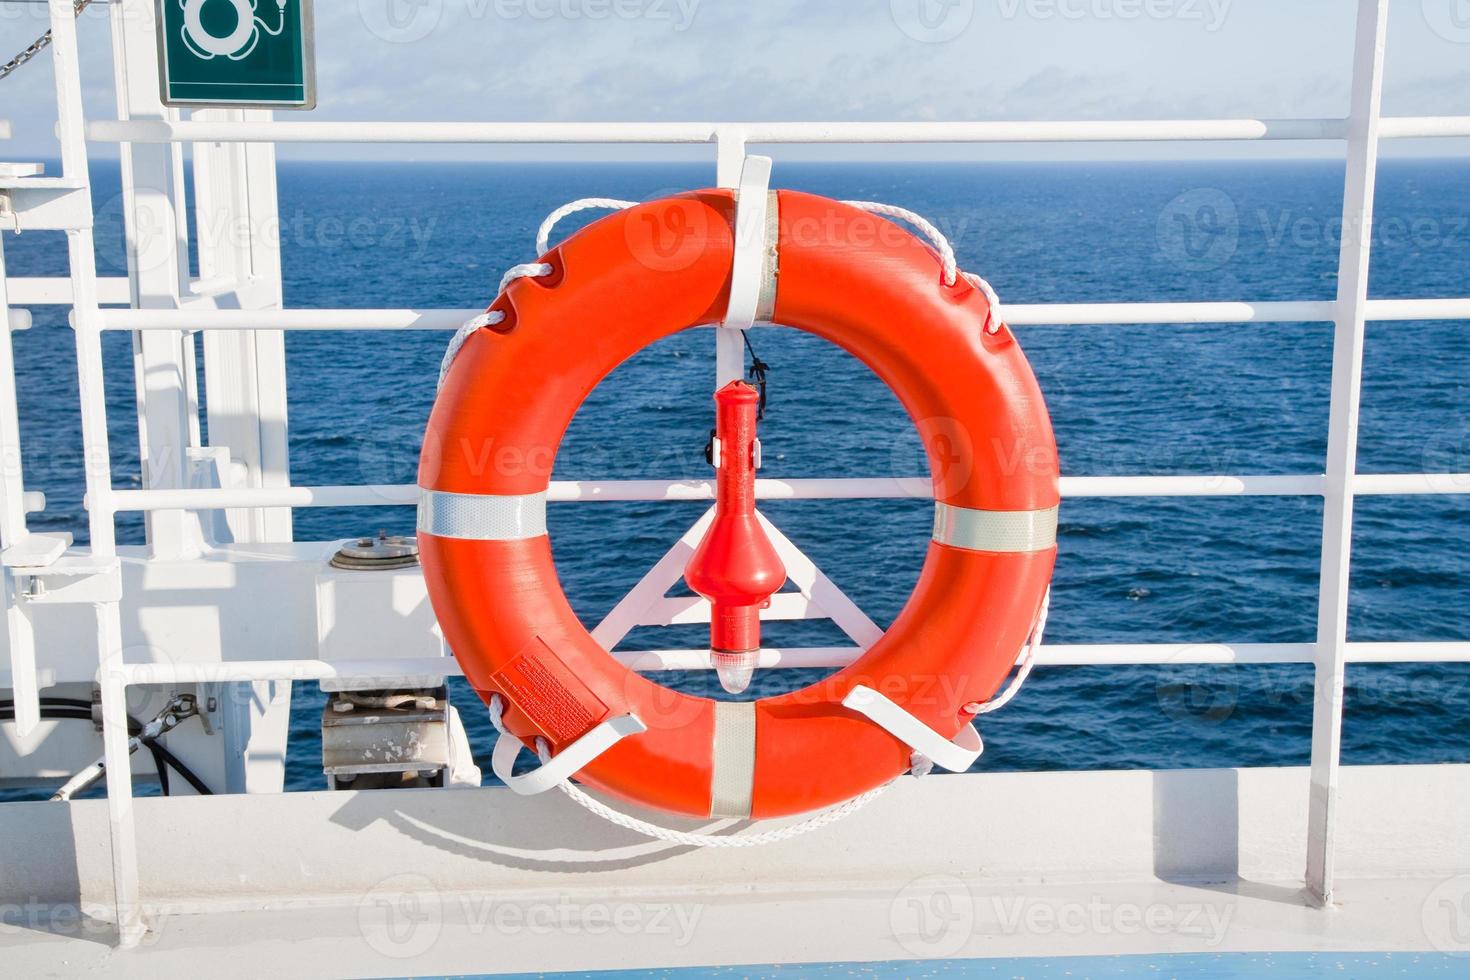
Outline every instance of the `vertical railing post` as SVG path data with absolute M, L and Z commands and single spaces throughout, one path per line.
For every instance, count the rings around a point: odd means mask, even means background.
M 196 143 L 193 147 L 192 166 L 198 269 L 201 280 L 232 283 L 241 309 L 279 309 L 283 301 L 280 230 L 287 226 L 279 220 L 274 144 Z M 227 450 L 233 486 L 280 488 L 289 486 L 285 344 L 283 331 L 202 331 L 209 446 Z M 289 734 L 291 681 L 239 684 L 236 693 L 224 699 L 221 721 L 228 759 L 225 776 L 226 792 L 282 792 L 285 769 L 279 764 Z M 289 508 L 237 508 L 224 511 L 230 539 L 235 542 L 284 542 L 292 539 L 292 514 Z M 192 118 L 214 121 L 270 121 L 270 109 L 198 109 Z
M 0 241 L 0 327 L 4 332 L 0 337 L 0 469 L 0 540 L 0 545 L 11 546 L 27 535 L 23 478 L 20 460 L 21 448 L 17 410 L 8 290 L 6 285 L 3 241 Z
M 98 560 L 116 557 L 110 466 L 93 232 L 91 226 L 68 230 L 68 255 L 72 287 L 82 433 L 92 556 Z M 121 669 L 122 642 L 119 604 L 114 601 L 95 604 L 113 878 L 119 944 L 136 945 L 142 935 L 126 705 Z M 60 146 L 64 176 L 78 181 L 90 193 L 75 16 L 72 0 L 49 0 Z
M 1346 170 L 1335 317 L 1317 632 L 1306 872 L 1308 894 L 1323 907 L 1332 903 L 1334 842 L 1336 824 L 1353 514 L 1353 495 L 1370 256 L 1388 0 L 1359 0 L 1351 96 L 1347 122 Z
M 193 147 L 193 184 L 200 279 L 233 282 L 241 308 L 278 309 L 282 306 L 281 238 L 276 181 L 274 144 L 200 143 Z M 283 331 L 205 331 L 201 336 L 206 384 L 209 444 L 228 448 L 231 463 L 247 486 L 282 487 L 289 485 L 285 351 Z M 290 541 L 292 533 L 291 510 L 253 508 L 227 510 L 226 518 L 234 542 Z M 271 121 L 271 110 L 237 109 L 194 110 L 193 118 L 214 121 Z
M 122 202 L 133 307 L 178 309 L 189 286 L 188 225 L 183 203 L 183 146 L 176 142 L 121 145 Z M 144 331 L 135 339 L 135 369 L 140 411 L 138 422 L 144 487 L 177 489 L 187 485 L 185 452 L 198 428 L 197 412 L 191 414 L 190 389 L 194 367 L 193 338 L 181 331 Z M 177 121 L 178 111 L 162 105 L 159 94 L 156 14 L 152 0 L 123 0 L 112 5 L 113 56 L 117 106 L 120 119 Z M 193 548 L 192 523 L 182 511 L 157 511 L 146 516 L 148 542 L 155 555 L 175 557 Z
M 1 550 L 21 546 L 28 539 L 22 459 L 9 304 L 3 242 L 0 242 L 0 471 L 0 545 Z M 40 723 L 40 697 L 33 623 L 21 585 L 21 569 L 11 568 L 8 563 L 0 571 L 0 611 L 8 640 L 15 733 L 22 738 L 30 736 Z

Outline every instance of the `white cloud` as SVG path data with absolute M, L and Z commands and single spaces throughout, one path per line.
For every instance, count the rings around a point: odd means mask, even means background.
M 1121 0 L 809 0 L 799 3 L 758 3 L 751 0 L 317 0 L 319 119 L 581 120 L 1047 119 L 1334 116 L 1346 109 L 1353 15 L 1350 4 L 1306 0 L 1287 5 L 1261 0 L 1160 0 L 1165 16 L 1121 16 Z M 1453 43 L 1434 31 L 1416 1 L 1394 5 L 1385 105 L 1400 114 L 1468 113 L 1465 61 L 1470 45 Z M 19 150 L 46 154 L 52 102 L 48 66 L 29 65 L 0 86 L 4 115 L 16 121 Z M 112 114 L 107 17 L 88 12 L 81 23 L 90 113 Z M 0 19 L 0 44 L 18 49 L 45 26 L 38 5 Z M 915 41 L 914 10 L 939 18 L 959 14 L 941 44 Z M 363 149 L 375 155 L 430 155 L 425 147 Z M 340 148 L 291 148 L 288 154 L 348 155 Z M 479 148 L 454 148 L 449 154 L 484 154 Z

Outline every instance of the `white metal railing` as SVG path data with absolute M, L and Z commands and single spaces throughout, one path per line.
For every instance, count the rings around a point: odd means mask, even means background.
M 360 677 L 463 676 L 463 669 L 450 657 L 358 660 L 258 660 L 161 664 L 145 663 L 124 664 L 121 676 L 128 686 L 165 683 L 215 683 L 239 681 L 350 679 Z M 1311 664 L 1316 660 L 1316 645 L 1309 643 L 1141 643 L 1133 644 L 1043 644 L 1037 651 L 1037 664 L 1046 666 L 1217 665 Z M 1470 642 L 1393 643 L 1355 642 L 1347 644 L 1347 661 L 1353 663 L 1454 663 L 1470 659 Z M 855 646 L 816 648 L 761 648 L 759 667 L 836 669 L 847 666 L 863 651 Z M 665 649 L 636 651 L 612 651 L 612 655 L 628 668 L 646 672 L 682 671 L 708 669 L 708 649 Z
M 415 484 L 297 486 L 275 489 L 241 489 L 113 490 L 108 498 L 113 511 L 208 510 L 248 507 L 326 508 L 417 505 L 419 490 Z M 1320 474 L 1251 476 L 1197 475 L 1061 477 L 1062 498 L 1281 496 L 1323 496 L 1327 489 L 1326 478 Z M 861 478 L 757 479 L 754 492 L 758 500 L 930 498 L 928 478 Z M 549 502 L 714 501 L 714 482 L 707 480 L 610 480 L 606 481 L 551 481 L 548 492 Z M 1357 474 L 1352 481 L 1354 495 L 1449 495 L 1470 493 L 1470 473 L 1400 474 Z
M 56 134 L 60 145 L 62 178 L 55 187 L 75 199 L 84 195 L 87 199 L 68 213 L 85 212 L 85 218 L 66 225 L 70 302 L 74 311 L 76 351 L 88 493 L 105 497 L 110 479 L 107 463 L 110 457 L 102 374 L 101 335 L 95 320 L 98 298 L 89 173 L 75 17 L 71 0 L 50 0 L 51 50 L 57 106 Z M 109 795 L 113 875 L 120 935 L 124 944 L 135 942 L 142 936 L 137 914 L 138 881 L 136 847 L 133 837 L 128 721 L 124 686 L 113 676 L 122 664 L 123 650 L 119 603 L 103 595 L 94 603 L 102 697 L 103 740 L 107 772 L 118 777 L 116 801 Z M 90 515 L 92 566 L 102 575 L 116 572 L 113 515 L 104 513 Z M 37 574 L 45 569 L 26 569 Z
M 72 304 L 71 283 L 69 278 L 55 277 L 13 277 L 9 280 L 10 304 L 17 306 L 59 305 L 68 306 Z M 98 302 L 104 304 L 127 304 L 132 301 L 127 277 L 110 277 L 97 279 Z
M 1108 121 L 636 123 L 357 122 L 262 122 L 250 123 L 102 120 L 89 123 L 88 138 L 100 142 L 134 142 L 491 143 L 662 143 L 667 144 L 714 143 L 731 137 L 752 144 L 1104 142 L 1312 140 L 1342 140 L 1348 136 L 1349 119 L 1160 120 Z M 1450 117 L 1404 117 L 1384 119 L 1379 138 L 1408 138 L 1470 136 L 1470 116 Z
M 1355 449 L 1364 323 L 1369 320 L 1470 319 L 1470 298 L 1368 300 L 1366 273 L 1371 234 L 1341 244 L 1338 297 L 1332 301 L 1016 305 L 1006 308 L 1011 324 L 1335 322 L 1328 461 L 1325 473 L 1276 476 L 1148 476 L 1063 478 L 1066 496 L 1139 496 L 1313 495 L 1325 498 L 1317 638 L 1306 644 L 1133 644 L 1044 646 L 1042 663 L 1312 663 L 1317 667 L 1307 884 L 1321 902 L 1330 903 L 1343 670 L 1347 662 L 1470 661 L 1470 643 L 1348 643 L 1345 634 L 1353 497 L 1362 494 L 1465 493 L 1470 474 L 1356 474 Z M 1470 116 L 1380 118 L 1387 0 L 1359 0 L 1351 110 L 1343 119 L 901 123 L 493 123 L 275 122 L 260 118 L 179 120 L 176 113 L 91 122 L 85 138 L 175 151 L 182 143 L 397 142 L 712 144 L 721 186 L 730 186 L 748 143 L 967 143 L 1059 141 L 1336 140 L 1345 145 L 1344 227 L 1370 229 L 1378 144 L 1382 139 L 1470 136 Z M 171 333 L 228 331 L 452 329 L 478 310 L 387 310 L 184 309 L 185 296 L 157 309 L 101 310 L 88 230 L 72 234 L 71 262 L 85 442 L 93 554 L 109 557 L 114 551 L 113 522 L 118 511 L 141 511 L 154 515 L 186 509 L 400 505 L 414 503 L 415 488 L 404 486 L 266 487 L 206 491 L 172 487 L 126 490 L 110 486 L 105 408 L 101 378 L 101 335 L 106 330 Z M 440 660 L 356 663 L 280 661 L 142 665 L 122 661 L 115 602 L 102 612 L 101 670 L 118 911 L 125 938 L 136 936 L 137 886 L 123 699 L 127 685 L 168 681 L 340 677 L 402 669 L 407 673 L 456 673 L 454 665 Z M 69 0 L 51 0 L 65 172 L 86 181 L 86 169 L 75 39 Z M 555 500 L 709 500 L 713 493 L 708 481 L 560 481 L 551 488 Z M 917 480 L 761 480 L 757 491 L 762 497 L 923 497 Z M 112 10 L 119 90 L 149 77 L 146 34 L 127 25 L 119 8 L 147 1 L 125 0 Z M 771 666 L 834 666 L 852 659 L 850 647 L 801 651 L 763 650 L 762 664 Z M 642 670 L 706 666 L 704 651 L 642 651 L 620 654 Z M 723 380 L 739 370 L 739 343 L 720 333 L 717 368 Z M 137 98 L 125 103 L 120 94 L 120 116 L 136 116 Z M 50 296 L 52 283 L 21 288 Z M 188 404 L 180 380 L 175 393 L 160 392 Z M 168 157 L 157 157 L 155 170 L 168 169 Z
M 224 330 L 357 330 L 453 330 L 483 309 L 336 309 L 236 310 L 109 309 L 99 312 L 102 329 L 135 331 Z M 1006 321 L 1013 326 L 1066 326 L 1136 324 L 1204 324 L 1332 322 L 1337 305 L 1332 301 L 1239 301 L 1231 302 L 1125 302 L 1074 304 L 1006 304 Z M 1368 321 L 1389 321 L 1435 319 L 1470 319 L 1470 298 L 1384 299 L 1366 301 L 1364 316 Z
M 1344 234 L 1340 242 L 1332 363 L 1319 586 L 1306 885 L 1325 907 L 1332 903 L 1334 847 L 1338 805 L 1337 791 L 1347 654 L 1347 625 L 1357 444 L 1367 307 L 1370 234 L 1359 237 Z M 1386 0 L 1359 3 L 1346 143 L 1346 171 L 1342 210 L 1343 228 L 1359 228 L 1371 234 L 1381 126 L 1380 117 L 1388 12 Z

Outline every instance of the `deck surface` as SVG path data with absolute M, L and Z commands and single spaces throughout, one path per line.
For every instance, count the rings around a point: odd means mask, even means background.
M 1455 955 L 1453 932 L 1425 930 L 1424 911 L 1438 882 L 1411 880 L 1353 881 L 1342 884 L 1338 909 L 1308 909 L 1290 884 L 1235 882 L 1206 888 L 1161 882 L 1061 884 L 1004 889 L 940 879 L 900 889 L 846 890 L 839 893 L 702 896 L 648 895 L 512 900 L 469 894 L 428 899 L 385 888 L 349 906 L 165 916 L 156 920 L 140 948 L 115 950 L 109 925 L 70 918 L 0 933 L 0 956 L 12 976 L 152 977 L 187 974 L 207 962 L 211 976 L 248 978 L 429 976 L 704 967 L 725 964 L 893 964 L 904 975 L 957 975 L 953 961 L 978 957 L 1006 961 L 998 975 L 1062 976 L 1048 964 L 1012 962 L 1014 958 L 1144 956 L 1119 973 L 1103 960 L 1076 961 L 1067 976 L 1117 976 L 1144 964 L 1156 971 L 1164 954 L 1194 954 L 1186 960 L 1170 957 L 1165 975 L 1200 976 L 1271 975 L 1262 964 L 1293 968 L 1275 975 L 1325 974 L 1355 963 L 1346 975 L 1364 975 L 1386 950 L 1402 954 L 1380 965 L 1410 974 L 1470 975 L 1470 936 Z M 1316 952 L 1318 957 L 1230 957 L 1243 952 L 1278 954 Z M 724 976 L 764 972 L 765 967 L 716 971 Z M 854 966 L 852 972 L 887 972 Z
M 137 949 L 114 949 L 107 814 L 104 802 L 6 804 L 0 814 L 0 975 L 151 977 L 200 968 L 220 977 L 378 977 L 733 966 L 735 975 L 767 973 L 762 964 L 863 964 L 929 961 L 921 972 L 952 973 L 951 960 L 1031 958 L 1004 975 L 1049 975 L 1035 957 L 1193 956 L 1190 960 L 1132 962 L 1160 975 L 1223 976 L 1249 962 L 1225 954 L 1331 954 L 1295 964 L 1338 964 L 1336 975 L 1365 975 L 1337 954 L 1405 953 L 1386 963 L 1470 974 L 1470 842 L 1461 816 L 1470 809 L 1470 766 L 1345 768 L 1335 907 L 1318 909 L 1302 894 L 1308 773 L 1302 769 L 996 774 L 905 779 L 867 808 L 812 835 L 757 848 L 697 849 L 652 842 L 593 818 L 558 794 L 519 798 L 503 789 L 341 792 L 135 800 L 147 934 Z

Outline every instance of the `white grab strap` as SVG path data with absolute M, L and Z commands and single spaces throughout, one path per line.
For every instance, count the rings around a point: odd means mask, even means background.
M 957 275 L 962 276 L 973 286 L 981 291 L 986 297 L 990 308 L 984 330 L 992 335 L 998 332 L 1003 321 L 1000 312 L 1000 301 L 996 292 L 987 280 L 975 274 L 958 270 L 954 251 L 947 238 L 937 227 L 917 213 L 904 208 L 879 202 L 848 200 L 840 203 L 872 213 L 907 222 L 919 229 L 935 248 L 941 260 L 944 285 L 951 286 L 955 284 Z
M 726 315 L 721 326 L 728 329 L 744 330 L 752 326 L 760 303 L 767 246 L 766 237 L 769 202 L 769 187 L 772 164 L 771 157 L 749 155 L 744 158 L 736 199 L 731 281 Z
M 858 684 L 843 698 L 842 705 L 862 714 L 905 744 L 923 759 L 911 759 L 911 766 L 920 774 L 928 771 L 928 762 L 952 772 L 965 772 L 983 753 L 983 741 L 972 723 L 967 723 L 952 741 L 945 738 L 898 704 L 874 689 Z
M 616 825 L 647 837 L 683 846 L 726 848 L 754 847 L 789 839 L 829 825 L 859 810 L 888 789 L 893 783 L 884 784 L 840 805 L 797 823 L 759 834 L 735 836 L 686 832 L 662 827 L 617 811 L 590 796 L 570 782 L 569 771 L 552 783 L 574 801 L 592 813 Z M 514 753 L 507 750 L 510 764 L 521 747 L 519 740 L 506 729 L 503 719 L 504 702 L 500 694 L 492 694 L 488 703 L 490 721 L 500 735 L 491 761 L 495 773 L 517 793 L 540 792 L 549 786 L 525 791 L 509 781 L 501 770 L 501 745 L 508 743 L 515 747 Z M 544 765 L 535 772 L 511 779 L 529 780 L 543 773 L 560 774 L 553 766 L 594 733 L 596 729 L 553 758 L 545 739 L 537 739 L 536 752 Z M 575 766 L 574 772 L 592 760 L 588 759 Z M 633 714 L 621 717 L 637 720 Z M 530 786 L 523 781 L 520 786 Z
M 519 795 L 536 795 L 563 783 L 625 737 L 647 731 L 646 725 L 635 715 L 630 714 L 615 717 L 603 722 L 569 745 L 555 758 L 547 752 L 541 755 L 542 765 L 534 771 L 520 775 L 513 774 L 514 764 L 523 746 L 514 735 L 500 733 L 492 754 L 492 770 L 507 786 Z M 537 739 L 539 749 L 544 739 Z
M 859 711 L 909 746 L 913 751 L 911 758 L 911 775 L 926 776 L 936 764 L 952 772 L 967 770 L 983 752 L 983 740 L 972 723 L 960 732 L 955 742 L 947 741 L 883 695 L 859 685 L 849 694 L 842 704 Z M 1003 707 L 1019 692 L 1034 667 L 1036 651 L 1041 642 L 1048 614 L 1051 590 L 1049 586 L 1043 597 L 1035 622 L 1017 662 L 1019 667 L 1006 689 L 999 695 L 986 702 L 967 702 L 961 710 L 972 715 L 986 714 Z

